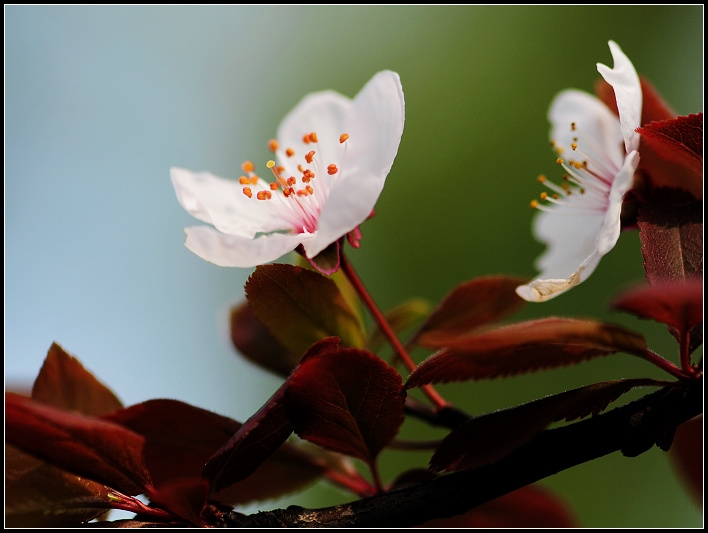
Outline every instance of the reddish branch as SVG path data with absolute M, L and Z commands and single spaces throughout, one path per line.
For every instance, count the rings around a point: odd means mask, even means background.
M 634 457 L 656 445 L 665 451 L 671 446 L 675 430 L 678 425 L 703 412 L 702 379 L 667 387 L 624 406 L 594 417 L 559 428 L 544 431 L 527 444 L 496 463 L 473 470 L 452 473 L 439 478 L 350 503 L 321 509 L 307 509 L 297 506 L 257 513 L 249 516 L 234 512 L 225 515 L 224 527 L 406 527 L 422 524 L 428 520 L 461 514 L 479 505 L 561 471 L 620 450 L 625 456 Z

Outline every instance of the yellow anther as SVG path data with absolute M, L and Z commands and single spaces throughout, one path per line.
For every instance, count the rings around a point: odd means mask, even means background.
M 563 164 L 563 159 L 559 157 L 559 158 L 556 159 L 556 163 L 559 164 Z
M 540 183 L 544 183 L 547 179 L 545 175 L 542 174 L 537 177 L 537 181 Z
M 549 195 L 545 192 L 541 192 L 540 195 L 541 200 L 546 200 L 548 196 Z
M 572 150 L 576 150 L 578 147 L 577 143 L 573 142 L 572 144 L 571 142 L 571 146 Z
M 271 160 L 270 160 L 266 163 L 266 167 L 270 169 L 272 169 L 275 165 L 275 161 Z
M 579 169 L 583 168 L 583 163 L 579 162 L 573 162 L 572 165 L 574 168 Z
M 571 124 L 571 131 L 575 131 L 576 129 L 576 124 L 577 123 L 573 122 Z
M 536 200 L 532 200 L 530 203 L 530 207 L 534 209 L 538 208 L 539 204 L 540 203 Z

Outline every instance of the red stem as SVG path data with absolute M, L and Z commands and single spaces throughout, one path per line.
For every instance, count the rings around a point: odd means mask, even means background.
M 340 253 L 340 266 L 351 283 L 364 302 L 384 335 L 391 344 L 399 358 L 411 372 L 416 368 L 416 365 L 407 351 L 395 334 L 387 320 L 374 301 L 342 251 Z M 420 388 L 438 408 L 443 408 L 449 405 L 430 385 L 425 385 Z
M 350 491 L 362 498 L 365 498 L 373 496 L 377 493 L 377 489 L 364 479 L 358 475 L 350 475 L 331 469 L 324 474 L 329 480 Z
M 680 349 L 680 358 L 681 368 L 685 371 L 693 374 L 695 373 L 691 366 L 690 355 L 690 330 L 686 329 L 688 330 L 681 336 Z
M 665 359 L 658 354 L 647 348 L 641 355 L 641 357 L 675 377 L 682 379 L 690 379 L 696 376 L 690 371 L 686 371 L 676 366 L 676 365 Z M 683 360 L 682 365 L 683 367 Z

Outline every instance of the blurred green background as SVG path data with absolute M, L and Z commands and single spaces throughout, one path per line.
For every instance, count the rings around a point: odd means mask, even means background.
M 308 92 L 330 88 L 352 97 L 377 70 L 391 69 L 400 73 L 406 100 L 406 122 L 399 153 L 376 208 L 377 215 L 363 226 L 362 248 L 349 256 L 382 308 L 390 308 L 413 296 L 437 301 L 458 283 L 489 273 L 534 276 L 533 262 L 543 248 L 531 237 L 529 201 L 540 192 L 536 175 L 559 176 L 548 142 L 547 108 L 556 92 L 568 87 L 593 90 L 597 62 L 613 64 L 607 43 L 612 38 L 680 115 L 703 110 L 703 6 L 231 6 L 113 7 L 6 6 L 5 149 L 5 388 L 25 386 L 33 380 L 52 341 L 74 354 L 128 404 L 170 396 L 244 421 L 275 390 L 279 381 L 234 355 L 225 334 L 227 308 L 242 299 L 247 270 L 215 268 L 184 249 L 182 227 L 195 222 L 179 206 L 169 181 L 169 167 L 180 166 L 236 178 L 242 161 L 252 159 L 262 167 L 268 157 L 266 146 L 282 117 Z M 544 480 L 572 505 L 581 524 L 588 527 L 701 527 L 703 513 L 690 500 L 672 471 L 667 455 L 656 448 L 633 460 L 615 454 Z M 587 282 L 551 302 L 526 306 L 514 319 L 555 315 L 597 317 L 639 329 L 657 352 L 676 361 L 676 345 L 663 327 L 607 310 L 610 299 L 620 290 L 644 278 L 637 234 L 627 232 Z M 601 380 L 663 375 L 645 363 L 620 354 L 573 368 L 486 383 L 447 385 L 441 391 L 471 413 L 480 413 Z M 346 501 L 348 496 L 320 484 L 300 497 L 253 506 L 257 510 L 294 503 L 315 506 Z M 390 481 L 406 464 L 425 465 L 425 455 L 386 454 L 382 459 L 383 476 Z M 427 438 L 425 427 L 405 426 L 402 436 Z

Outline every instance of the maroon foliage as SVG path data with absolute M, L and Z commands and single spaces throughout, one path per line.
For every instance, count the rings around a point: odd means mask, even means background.
M 687 191 L 697 198 L 702 198 L 703 178 L 703 139 L 702 134 L 703 120 L 701 113 L 649 123 L 637 129 L 641 136 L 642 143 L 640 147 L 640 169 L 648 175 L 654 187 L 677 187 Z
M 703 203 L 691 195 L 678 189 L 662 188 L 653 191 L 646 199 L 640 211 L 638 220 L 646 278 L 650 285 L 662 282 L 686 280 L 702 276 L 703 262 Z
M 696 278 L 686 282 L 678 281 L 659 283 L 646 287 L 637 288 L 618 297 L 611 305 L 615 308 L 632 313 L 642 318 L 651 319 L 668 325 L 671 332 L 679 342 L 694 329 L 699 336 L 701 332 L 701 325 L 703 321 L 703 278 Z
M 457 286 L 447 295 L 428 318 L 418 331 L 418 343 L 424 346 L 434 348 L 445 346 L 456 338 L 468 334 L 477 328 L 497 321 L 520 309 L 525 302 L 515 292 L 516 287 L 528 281 L 524 278 L 508 276 L 488 276 L 474 279 Z
M 358 317 L 344 298 L 334 281 L 316 272 L 296 266 L 284 264 L 269 264 L 257 267 L 245 285 L 246 297 L 255 316 L 268 330 L 281 346 L 292 352 L 301 354 L 320 339 L 331 336 L 338 336 L 346 346 L 362 346 L 364 341 Z
M 287 377 L 299 360 L 300 354 L 284 348 L 258 319 L 253 312 L 248 302 L 244 302 L 231 308 L 230 319 L 230 335 L 234 346 L 244 357 L 261 367 L 283 377 Z
M 642 336 L 618 326 L 587 320 L 559 318 L 548 318 L 519 323 L 461 338 L 435 354 L 419 365 L 408 378 L 406 389 L 432 383 L 493 378 L 576 364 L 585 360 L 622 351 L 639 354 L 644 352 L 646 345 Z
M 372 467 L 378 454 L 396 434 L 403 419 L 403 409 L 405 396 L 400 375 L 375 355 L 363 350 L 345 348 L 324 350 L 303 360 L 288 380 L 285 392 L 287 416 L 297 434 L 301 437 L 323 447 L 361 459 Z
M 647 379 L 629 379 L 594 384 L 547 397 L 514 407 L 472 418 L 451 432 L 443 441 L 431 459 L 430 466 L 434 471 L 449 471 L 475 468 L 498 460 L 526 443 L 553 422 L 564 420 L 572 420 L 601 412 L 612 402 L 636 386 L 659 385 L 663 384 Z
M 113 423 L 52 407 L 12 393 L 6 393 L 6 442 L 22 450 L 68 471 L 107 485 L 125 494 L 133 495 L 151 491 L 151 481 L 142 457 L 144 438 L 128 429 Z
M 121 408 L 122 404 L 112 391 L 102 384 L 75 359 L 67 353 L 57 344 L 53 343 L 32 388 L 32 399 L 49 405 L 79 412 L 86 415 L 101 415 Z

